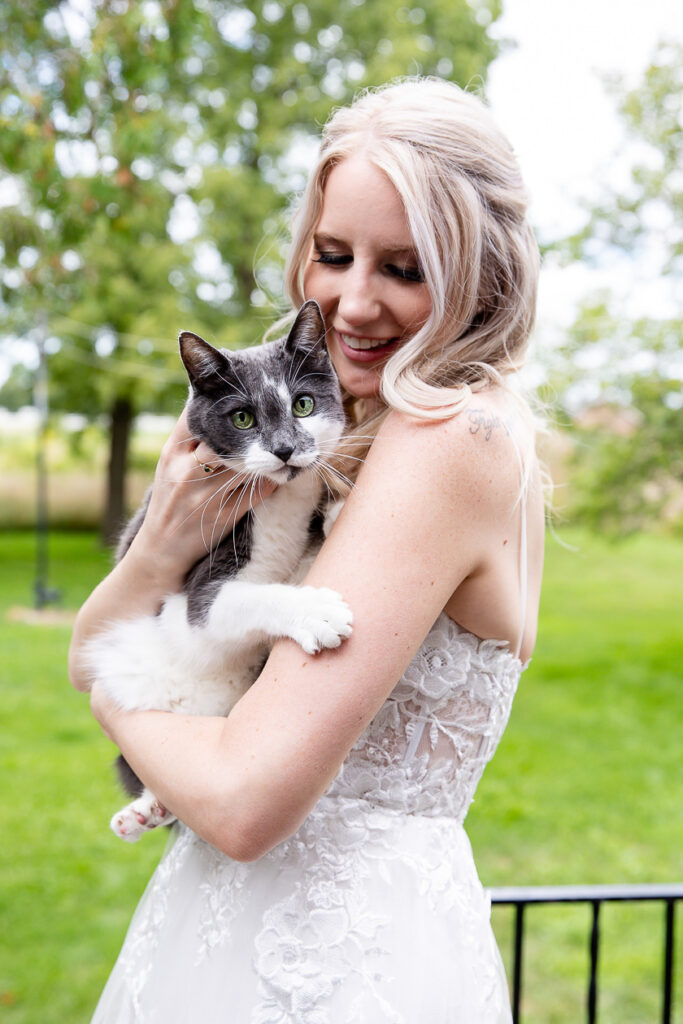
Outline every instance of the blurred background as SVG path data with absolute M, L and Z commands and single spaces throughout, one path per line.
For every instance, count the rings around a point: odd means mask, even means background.
M 403 7 L 390 0 L 142 0 L 74 0 L 58 3 L 0 0 L 0 763 L 5 780 L 0 857 L 0 1018 L 14 1024 L 86 1021 L 166 836 L 152 835 L 135 847 L 123 846 L 106 827 L 119 799 L 110 768 L 113 753 L 66 676 L 66 653 L 74 611 L 111 564 L 111 540 L 150 482 L 158 451 L 184 401 L 187 381 L 177 353 L 178 331 L 189 328 L 219 346 L 255 344 L 283 307 L 281 279 L 289 210 L 315 154 L 320 124 L 360 88 L 406 74 L 436 74 L 485 96 L 519 154 L 543 256 L 538 318 L 526 380 L 549 411 L 542 451 L 556 484 L 539 642 L 518 694 L 508 732 L 482 783 L 467 824 L 485 885 L 672 882 L 681 878 L 683 780 L 680 763 L 683 565 L 682 136 L 683 24 L 674 0 L 505 0 L 418 0 Z M 662 907 L 606 907 L 600 971 L 600 1022 L 637 1023 L 661 1019 Z M 525 957 L 524 1020 L 562 1024 L 584 1019 L 587 909 L 540 908 L 529 921 Z M 493 921 L 508 968 L 513 925 L 509 911 L 497 907 Z M 681 1003 L 671 1019 L 683 1021 L 681 942 L 673 965 Z

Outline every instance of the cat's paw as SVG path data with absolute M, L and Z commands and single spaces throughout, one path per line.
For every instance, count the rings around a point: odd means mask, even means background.
M 144 833 L 164 824 L 169 824 L 175 819 L 159 801 L 151 795 L 143 794 L 142 796 L 117 812 L 111 820 L 110 827 L 119 838 L 131 843 L 136 842 Z
M 353 618 L 351 610 L 339 594 L 328 588 L 319 588 L 307 586 L 299 589 L 299 614 L 289 634 L 302 648 L 307 654 L 316 654 L 322 649 L 339 647 L 342 641 L 351 635 Z

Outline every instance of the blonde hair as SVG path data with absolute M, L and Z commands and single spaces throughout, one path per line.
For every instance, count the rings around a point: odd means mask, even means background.
M 504 378 L 522 367 L 534 318 L 539 261 L 538 246 L 526 217 L 527 198 L 514 153 L 481 100 L 449 82 L 433 78 L 410 78 L 361 93 L 350 106 L 337 109 L 324 127 L 318 162 L 311 174 L 293 223 L 293 238 L 285 275 L 287 289 L 295 308 L 304 300 L 303 277 L 314 231 L 321 216 L 325 184 L 332 168 L 359 150 L 389 178 L 402 200 L 433 308 L 427 321 L 386 363 L 381 378 L 381 394 L 387 406 L 424 419 L 444 419 L 462 409 L 473 392 L 494 384 L 505 386 Z M 365 419 L 360 403 L 348 398 L 354 419 L 371 433 L 376 425 Z

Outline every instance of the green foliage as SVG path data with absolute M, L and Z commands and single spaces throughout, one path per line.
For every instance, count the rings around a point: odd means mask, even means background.
M 681 412 L 678 404 L 669 404 L 672 395 L 677 396 L 680 387 L 677 382 L 654 371 L 651 375 L 638 377 L 630 381 L 631 407 L 637 418 L 624 422 L 624 410 L 614 409 L 607 427 L 583 427 L 575 431 L 577 446 L 574 455 L 574 485 L 578 495 L 572 510 L 574 518 L 597 530 L 602 530 L 613 536 L 624 536 L 642 529 L 645 524 L 664 523 L 674 530 L 683 528 L 683 445 L 681 441 Z M 618 430 L 619 419 L 624 426 Z
M 20 194 L 17 203 L 0 208 L 0 226 L 6 271 L 0 280 L 0 309 L 6 321 L 0 333 L 31 338 L 38 330 L 52 338 L 51 397 L 53 407 L 95 414 L 123 396 L 137 408 L 163 408 L 185 388 L 174 339 L 185 324 L 221 343 L 246 344 L 262 334 L 263 323 L 248 323 L 253 300 L 265 306 L 252 270 L 263 234 L 276 230 L 291 189 L 302 185 L 301 172 L 292 167 L 292 144 L 316 136 L 333 103 L 348 101 L 357 88 L 409 73 L 436 73 L 466 83 L 482 81 L 496 45 L 486 36 L 486 25 L 499 15 L 499 0 L 482 0 L 475 8 L 463 0 L 430 0 L 421 7 L 398 7 L 389 0 L 320 2 L 213 0 L 137 4 L 122 0 L 100 0 L 81 8 L 22 0 L 9 0 L 0 7 L 0 173 L 13 178 Z M 280 252 L 266 262 L 279 268 Z
M 640 535 L 616 549 L 598 539 L 571 533 L 571 551 L 549 540 L 539 643 L 521 683 L 501 746 L 485 773 L 467 822 L 481 878 L 486 885 L 666 882 L 678 879 L 681 843 L 680 741 L 675 725 L 683 647 L 679 625 L 683 571 L 683 542 Z M 87 698 L 72 691 L 65 677 L 69 627 L 25 624 L 5 617 L 11 607 L 30 604 L 34 549 L 32 533 L 0 533 L 0 773 L 8 779 L 0 811 L 3 839 L 0 851 L 0 1014 L 5 1024 L 59 1024 L 88 1020 L 146 881 L 163 848 L 166 837 L 152 834 L 133 847 L 117 841 L 106 826 L 119 798 L 111 767 L 114 750 L 89 715 Z M 589 910 L 540 908 L 528 912 L 525 966 L 525 1019 L 550 1024 L 572 1024 L 583 1019 Z M 658 1019 L 662 945 L 662 908 L 605 909 L 601 953 L 600 1024 L 637 1024 Z M 109 567 L 110 556 L 97 547 L 91 534 L 52 534 L 50 582 L 62 589 L 64 606 L 75 608 Z M 510 914 L 501 908 L 493 919 L 508 970 L 512 940 Z M 677 943 L 675 973 L 683 968 L 683 944 Z
M 411 73 L 435 73 L 464 83 L 481 83 L 496 48 L 485 28 L 500 12 L 499 0 L 429 0 L 419 7 L 396 7 L 392 0 L 318 0 L 308 5 L 300 0 L 197 0 L 136 3 L 126 0 L 96 0 L 84 6 L 8 0 L 0 6 L 0 182 L 14 180 L 18 201 L 0 208 L 0 253 L 6 268 L 0 279 L 0 338 L 48 339 L 51 408 L 94 416 L 108 410 L 111 421 L 111 469 L 104 534 L 109 537 L 124 505 L 124 478 L 129 420 L 140 409 L 167 411 L 178 407 L 187 387 L 174 338 L 188 326 L 219 345 L 240 346 L 257 340 L 275 315 L 253 273 L 262 236 L 277 237 L 289 193 L 303 183 L 294 154 L 317 134 L 333 103 L 348 101 L 357 88 Z M 260 263 L 265 290 L 280 300 L 282 252 L 273 242 Z M 28 397 L 25 371 L 19 366 L 6 394 L 13 406 Z
M 624 311 L 625 297 L 601 293 L 582 304 L 555 375 L 554 387 L 563 396 L 565 419 L 572 419 L 572 399 L 585 388 L 587 376 L 599 387 L 580 403 L 594 407 L 575 420 L 575 481 L 578 498 L 572 511 L 578 519 L 618 536 L 664 521 L 679 529 L 683 519 L 683 435 L 679 427 L 683 398 L 683 371 L 680 353 L 683 334 L 683 318 L 671 308 L 654 309 L 651 314 L 630 319 Z M 683 45 L 661 44 L 640 88 L 621 94 L 620 110 L 637 154 L 627 187 L 594 208 L 584 229 L 563 244 L 565 255 L 591 263 L 613 258 L 619 249 L 631 259 L 658 266 L 661 280 L 670 282 L 672 296 L 683 287 L 683 188 L 680 169 L 683 164 Z

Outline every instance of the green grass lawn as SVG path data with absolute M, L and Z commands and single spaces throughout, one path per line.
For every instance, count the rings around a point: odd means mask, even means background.
M 480 787 L 467 823 L 482 880 L 489 885 L 672 881 L 681 879 L 683 779 L 680 761 L 683 541 L 640 536 L 618 546 L 568 531 L 562 535 L 579 550 L 568 550 L 550 538 L 539 644 L 522 681 L 506 736 Z M 21 624 L 7 616 L 11 608 L 30 605 L 34 543 L 31 534 L 0 532 L 0 770 L 3 780 L 0 861 L 0 1020 L 9 1024 L 76 1024 L 87 1021 L 127 927 L 127 922 L 165 842 L 164 835 L 150 835 L 134 847 L 118 842 L 106 822 L 120 801 L 111 770 L 113 749 L 89 716 L 87 699 L 71 690 L 65 674 L 69 627 Z M 526 1024 L 576 1024 L 584 1019 L 588 909 L 541 907 L 528 911 L 524 1017 Z M 660 907 L 605 907 L 599 1024 L 643 1024 L 659 1020 L 663 912 Z M 64 607 L 75 609 L 109 565 L 90 534 L 58 534 L 51 538 L 51 583 L 62 589 Z M 502 907 L 494 912 L 494 924 L 506 961 L 511 946 L 511 913 Z M 683 1022 L 683 941 L 678 939 L 676 1021 Z

